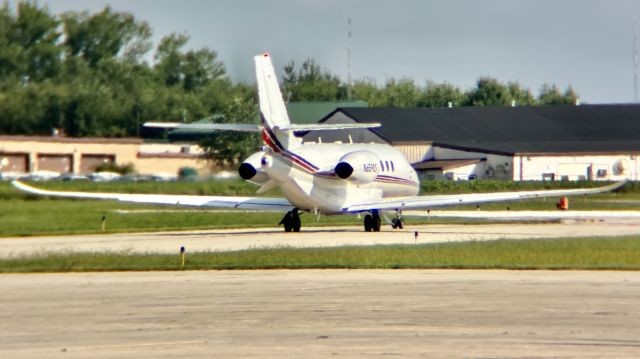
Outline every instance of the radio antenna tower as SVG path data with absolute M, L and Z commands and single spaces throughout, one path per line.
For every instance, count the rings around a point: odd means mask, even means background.
M 351 25 L 352 23 L 351 18 L 348 18 L 348 22 L 347 45 L 347 99 L 350 100 L 351 98 L 351 89 L 352 85 L 351 78 L 351 40 L 352 36 Z
M 634 36 L 633 53 L 634 75 L 634 102 L 637 103 L 639 99 L 638 96 L 638 82 L 639 72 L 640 60 L 639 56 L 638 35 L 638 23 L 637 18 L 634 22 Z

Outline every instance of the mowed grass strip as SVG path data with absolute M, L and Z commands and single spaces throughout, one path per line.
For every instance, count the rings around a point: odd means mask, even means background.
M 608 270 L 640 270 L 640 237 L 613 237 L 609 238 L 590 238 L 538 240 L 503 240 L 487 242 L 472 242 L 431 245 L 409 245 L 319 248 L 304 249 L 292 248 L 260 249 L 231 252 L 211 252 L 187 253 L 185 268 L 181 267 L 180 254 L 171 255 L 116 253 L 78 253 L 44 254 L 31 257 L 0 260 L 0 272 L 9 273 L 24 272 L 144 271 L 183 270 L 301 269 L 515 269 L 520 270 L 545 269 Z
M 284 213 L 246 212 L 222 212 L 200 211 L 178 207 L 165 207 L 131 204 L 113 201 L 58 199 L 29 195 L 19 191 L 6 182 L 0 182 L 0 236 L 25 236 L 133 232 L 168 230 L 276 227 Z M 240 180 L 215 180 L 198 182 L 113 182 L 109 183 L 89 182 L 42 182 L 33 185 L 53 190 L 180 194 L 203 195 L 253 195 L 258 187 Z M 609 193 L 593 196 L 572 197 L 569 202 L 572 210 L 608 209 L 613 210 L 640 210 L 640 185 L 634 182 L 627 185 L 624 193 Z M 444 193 L 478 191 L 553 188 L 561 186 L 579 186 L 584 184 L 566 183 L 517 183 L 492 181 L 468 183 L 427 181 L 435 193 Z M 554 210 L 556 198 L 481 205 L 482 210 L 504 210 L 507 206 L 512 210 Z M 353 216 L 323 216 L 318 220 L 312 215 L 304 214 L 302 218 L 303 227 L 313 226 L 362 225 L 362 220 Z M 408 226 L 423 223 L 481 223 L 487 221 L 481 220 L 438 218 L 410 218 L 406 219 Z M 475 210 L 476 206 L 455 206 L 447 209 L 464 209 Z M 102 217 L 107 217 L 106 230 L 102 229 Z M 272 191 L 269 196 L 281 196 L 277 191 Z M 590 186 L 602 184 L 589 182 Z

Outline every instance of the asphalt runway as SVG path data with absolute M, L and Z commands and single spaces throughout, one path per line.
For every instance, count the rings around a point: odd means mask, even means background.
M 385 270 L 280 270 L 276 271 L 216 271 L 0 275 L 0 358 L 283 358 L 370 357 L 439 358 L 637 358 L 640 353 L 640 276 L 635 272 Z
M 640 220 L 633 218 L 609 219 L 605 221 L 571 221 L 560 223 L 528 223 L 465 225 L 408 225 L 404 230 L 394 230 L 385 225 L 380 233 L 365 233 L 361 227 L 305 227 L 301 233 L 284 233 L 280 227 L 250 229 L 208 230 L 173 232 L 156 232 L 142 233 L 6 238 L 0 238 L 0 257 L 4 258 L 55 252 L 114 252 L 137 253 L 178 253 L 180 247 L 184 246 L 188 252 L 241 250 L 255 248 L 292 247 L 316 247 L 394 244 L 435 243 L 459 241 L 476 241 L 506 239 L 554 238 L 565 237 L 640 235 Z M 413 236 L 416 230 L 419 234 L 418 239 Z

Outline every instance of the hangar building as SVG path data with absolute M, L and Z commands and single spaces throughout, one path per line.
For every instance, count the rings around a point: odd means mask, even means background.
M 601 180 L 640 179 L 640 105 L 594 105 L 564 106 L 549 106 L 427 108 L 338 108 L 319 122 L 332 123 L 380 122 L 383 127 L 366 130 L 332 131 L 319 131 L 303 134 L 304 142 L 362 142 L 389 143 L 402 151 L 424 179 L 499 179 L 519 181 L 530 180 Z
M 112 139 L 108 138 L 78 138 L 39 136 L 0 136 L 0 175 L 9 173 L 20 174 L 39 171 L 46 171 L 58 173 L 90 174 L 102 163 L 108 162 L 120 165 L 133 164 L 138 173 L 151 175 L 160 173 L 177 174 L 179 169 L 183 167 L 191 167 L 206 175 L 210 171 L 207 163 L 202 157 L 202 149 L 195 145 L 160 143 L 144 143 L 141 139 L 133 138 Z

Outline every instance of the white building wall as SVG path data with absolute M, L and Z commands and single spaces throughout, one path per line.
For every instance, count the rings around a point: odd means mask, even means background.
M 463 159 L 486 159 L 486 161 L 478 163 L 474 171 L 477 175 L 477 179 L 491 179 L 512 180 L 514 177 L 514 160 L 512 156 L 508 156 L 475 152 L 457 150 L 439 147 L 435 146 L 434 149 L 434 157 L 438 160 Z
M 403 154 L 411 164 L 424 161 L 425 160 L 432 159 L 434 156 L 433 146 L 430 144 L 409 144 L 405 145 L 402 144 L 393 146 Z
M 591 155 L 563 156 L 537 156 L 533 155 L 525 156 L 517 156 L 514 161 L 517 169 L 513 180 L 542 180 L 545 173 L 548 176 L 553 175 L 555 180 L 590 180 L 613 181 L 627 179 L 638 180 L 640 176 L 640 166 L 637 156 L 628 154 L 608 155 Z
M 524 155 L 508 156 L 457 150 L 438 147 L 433 147 L 434 158 L 438 160 L 486 158 L 484 173 L 477 175 L 478 179 L 501 179 L 519 181 L 538 181 L 546 179 L 575 181 L 580 180 L 617 181 L 625 179 L 640 180 L 640 160 L 636 154 L 615 154 L 611 155 L 601 154 L 569 155 Z
M 440 160 L 463 159 L 479 159 L 488 157 L 486 153 L 474 152 L 465 151 L 445 148 L 435 146 L 434 149 L 434 155 L 435 159 Z
M 458 167 L 443 171 L 444 173 L 444 178 L 458 181 L 459 180 L 469 180 L 470 176 L 474 176 L 477 178 L 483 178 L 485 175 L 486 167 L 483 162 L 478 162 L 480 163 L 476 163 Z

